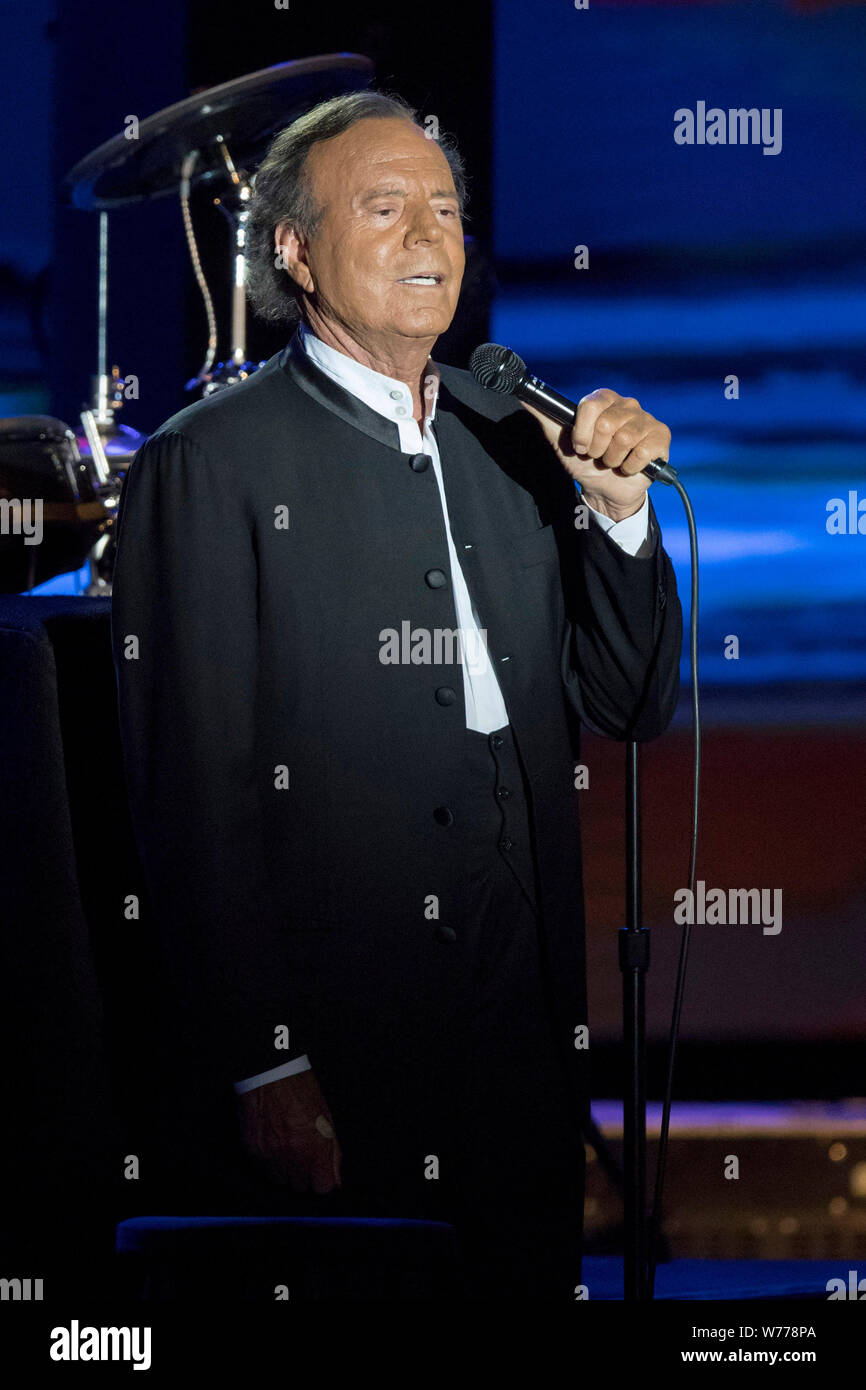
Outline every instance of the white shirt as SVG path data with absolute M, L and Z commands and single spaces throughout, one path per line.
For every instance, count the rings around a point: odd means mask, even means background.
M 414 419 L 412 391 L 407 384 L 373 370 L 321 341 L 303 324 L 299 327 L 302 345 L 310 360 L 327 376 L 381 416 L 397 424 L 401 453 L 429 455 L 438 486 L 446 533 L 463 668 L 466 728 L 486 734 L 509 723 L 502 693 L 486 649 L 478 615 L 470 596 L 451 532 L 438 445 L 432 427 L 435 417 L 440 377 L 437 366 L 430 358 L 424 382 L 424 418 L 421 424 Z M 649 511 L 646 495 L 641 510 L 617 523 L 587 505 L 591 518 L 623 549 L 633 556 L 647 539 Z M 239 1094 L 310 1068 L 306 1054 L 233 1085 Z

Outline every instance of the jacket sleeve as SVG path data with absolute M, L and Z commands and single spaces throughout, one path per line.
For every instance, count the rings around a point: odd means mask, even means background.
M 630 556 L 590 520 L 588 527 L 560 535 L 560 549 L 570 549 L 570 563 L 564 567 L 567 631 L 563 652 L 562 675 L 570 706 L 583 722 L 598 733 L 619 740 L 649 741 L 664 732 L 672 718 L 679 694 L 679 665 L 682 641 L 682 614 L 672 563 L 662 547 L 660 529 L 651 501 L 648 540 L 652 548 L 648 556 Z
M 130 811 L 156 929 L 174 985 L 196 1035 L 195 1046 L 222 1069 L 227 1083 L 267 1070 L 304 1050 L 304 1040 L 295 1036 L 280 957 L 280 916 L 265 865 L 261 829 L 275 773 L 257 753 L 257 570 L 253 522 L 240 495 L 196 442 L 171 429 L 155 435 L 137 454 L 123 482 L 112 604 L 112 643 L 117 679 L 120 725 Z M 289 1052 L 275 1050 L 275 1029 L 289 1027 Z

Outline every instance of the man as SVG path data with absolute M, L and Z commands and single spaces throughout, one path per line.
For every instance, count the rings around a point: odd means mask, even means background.
M 322 104 L 277 137 L 258 174 L 250 228 L 250 298 L 274 322 L 302 321 L 292 343 L 246 382 L 179 412 L 141 449 L 125 482 L 112 624 L 130 801 L 156 921 L 191 1019 L 202 1068 L 235 1092 L 243 1148 L 293 1209 L 448 1218 L 458 1229 L 466 1297 L 572 1298 L 579 1277 L 584 1159 L 580 1128 L 588 1107 L 585 976 L 576 765 L 581 721 L 612 738 L 655 738 L 668 724 L 676 701 L 682 613 L 641 470 L 651 457 L 667 457 L 670 431 L 632 400 L 605 388 L 583 399 L 570 435 L 430 357 L 455 312 L 463 269 L 462 170 L 454 147 L 428 139 L 403 102 L 367 91 Z

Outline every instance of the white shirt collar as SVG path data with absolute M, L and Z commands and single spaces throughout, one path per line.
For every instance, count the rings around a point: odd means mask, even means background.
M 321 340 L 302 322 L 299 326 L 300 341 L 309 358 L 329 377 L 382 416 L 399 424 L 413 422 L 413 405 L 411 391 L 405 383 L 382 374 L 360 363 Z M 440 377 L 437 365 L 429 358 L 424 381 L 425 415 L 423 423 L 425 428 L 435 417 Z

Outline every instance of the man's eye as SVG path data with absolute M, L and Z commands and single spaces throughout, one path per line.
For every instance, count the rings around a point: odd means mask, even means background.
M 375 210 L 377 215 L 387 215 L 396 210 L 392 207 L 387 208 L 380 208 Z

